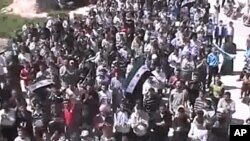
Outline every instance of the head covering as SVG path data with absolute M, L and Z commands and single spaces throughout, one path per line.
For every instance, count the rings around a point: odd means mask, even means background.
M 89 136 L 89 131 L 87 130 L 83 130 L 81 133 L 80 137 L 85 137 Z
M 109 105 L 105 104 L 101 104 L 103 105 L 100 105 L 99 110 L 100 112 L 104 112 L 107 113 L 111 111 L 109 110 L 111 110 Z
M 70 60 L 69 63 L 70 64 L 74 64 L 74 60 Z
M 177 109 L 177 111 L 181 110 L 182 108 L 185 112 L 185 107 L 183 105 L 179 105 Z
M 158 58 L 159 57 L 155 54 L 153 54 L 152 57 L 153 60 Z

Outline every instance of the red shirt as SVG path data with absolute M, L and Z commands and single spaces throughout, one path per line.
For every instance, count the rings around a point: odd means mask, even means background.
M 74 119 L 74 106 L 71 107 L 66 109 L 64 109 L 64 117 L 65 123 L 67 126 L 72 125 L 73 125 Z
M 180 80 L 177 76 L 173 75 L 175 76 L 171 76 L 169 80 L 169 85 L 173 88 L 177 87 L 176 86 L 176 82 L 179 80 Z
M 101 130 L 100 129 L 103 125 L 105 121 L 105 117 L 103 117 L 98 114 L 98 116 L 97 114 L 94 118 L 94 125 L 95 129 Z
M 24 80 L 25 85 L 27 86 L 29 84 L 30 78 L 29 80 L 30 70 L 27 68 L 23 68 L 20 73 L 20 76 L 22 80 Z
M 120 73 L 120 69 L 116 67 L 114 68 L 113 68 L 111 72 L 111 76 L 114 77 L 117 72 L 119 74 Z
M 126 33 L 126 35 L 129 31 L 129 28 L 125 26 L 125 27 L 122 28 L 121 31 Z

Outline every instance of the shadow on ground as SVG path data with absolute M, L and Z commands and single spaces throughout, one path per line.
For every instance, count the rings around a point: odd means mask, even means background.
M 235 51 L 247 51 L 244 49 L 238 49 Z
M 230 86 L 224 85 L 225 90 L 229 90 L 238 89 L 240 88 L 235 86 Z

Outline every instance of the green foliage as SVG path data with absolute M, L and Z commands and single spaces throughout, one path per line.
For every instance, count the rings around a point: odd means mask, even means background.
M 10 3 L 11 5 L 12 0 L 0 0 L 0 9 L 1 9 L 9 5 Z
M 9 37 L 13 35 L 14 35 L 14 31 L 18 28 L 22 27 L 23 23 L 27 22 L 27 19 L 25 19 L 19 16 L 13 15 L 11 15 L 0 13 L 0 37 Z M 11 5 L 12 0 L 0 0 L 0 10 L 5 7 L 9 5 L 10 3 Z
M 22 29 L 20 28 L 26 23 L 39 23 L 45 21 L 42 19 L 28 19 L 20 17 L 21 16 L 14 15 L 0 14 L 0 37 L 6 37 L 4 38 L 8 37 L 6 38 L 10 37 L 14 37 L 12 36 L 15 35 L 16 30 Z
M 44 22 L 44 19 L 29 19 L 21 17 L 17 15 L 6 14 L 0 13 L 0 38 L 4 38 L 13 37 L 14 34 L 15 36 L 16 31 L 21 29 L 22 26 L 26 23 L 39 23 Z M 11 4 L 13 0 L 0 0 L 0 10 L 5 7 Z M 64 15 L 69 11 L 57 11 L 53 10 L 49 12 L 48 12 L 50 16 L 60 15 Z

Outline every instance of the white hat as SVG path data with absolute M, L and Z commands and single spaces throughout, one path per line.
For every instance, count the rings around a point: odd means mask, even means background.
M 101 104 L 99 108 L 100 113 L 101 112 L 105 112 L 109 113 L 111 110 L 109 105 L 105 104 Z
M 89 136 L 89 131 L 87 130 L 83 130 L 81 133 L 80 137 L 85 137 Z
M 177 109 L 179 110 L 180 109 L 184 109 L 186 108 L 182 105 L 179 105 Z
M 74 60 L 70 60 L 69 63 L 70 64 L 74 64 Z
M 153 60 L 158 58 L 159 57 L 155 54 L 153 54 L 152 57 Z
M 139 124 L 137 127 L 138 129 L 142 131 L 146 129 L 146 128 L 143 124 Z

